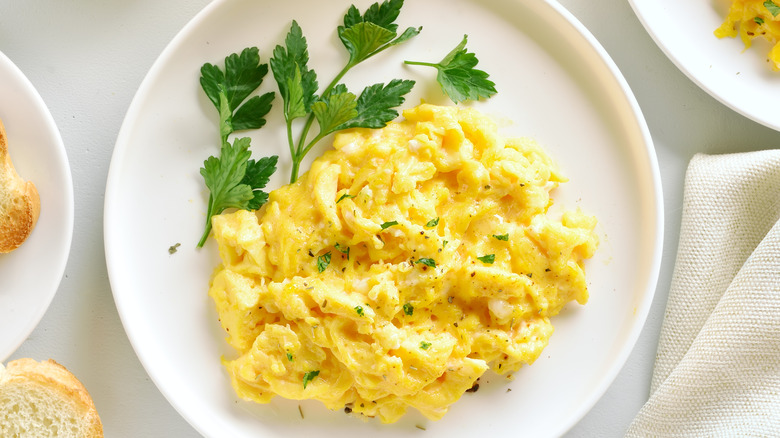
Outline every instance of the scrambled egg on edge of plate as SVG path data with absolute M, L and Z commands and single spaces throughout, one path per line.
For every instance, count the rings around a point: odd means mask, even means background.
M 780 7 L 776 4 L 762 0 L 733 0 L 727 16 L 721 26 L 713 32 L 719 38 L 729 37 L 733 38 L 739 35 L 746 49 L 751 47 L 753 39 L 762 36 L 773 45 L 768 55 L 767 61 L 774 71 L 780 71 Z
M 582 261 L 592 256 L 598 244 L 595 218 L 576 209 L 554 219 L 545 215 L 552 202 L 548 192 L 565 180 L 550 157 L 531 139 L 502 139 L 493 120 L 473 109 L 424 105 L 403 111 L 404 119 L 379 130 L 356 129 L 336 134 L 333 149 L 314 161 L 310 170 L 297 181 L 272 192 L 267 203 L 258 212 L 238 211 L 213 217 L 213 227 L 222 260 L 212 279 L 210 290 L 229 343 L 238 353 L 235 359 L 222 359 L 240 397 L 265 404 L 277 395 L 291 399 L 317 399 L 330 409 L 344 409 L 389 423 L 396 421 L 412 406 L 431 419 L 440 419 L 488 368 L 502 375 L 536 361 L 554 330 L 549 319 L 571 300 L 584 304 L 589 299 Z

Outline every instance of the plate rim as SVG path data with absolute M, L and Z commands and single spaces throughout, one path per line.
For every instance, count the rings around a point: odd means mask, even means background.
M 49 108 L 35 86 L 22 70 L 10 57 L 0 50 L 0 69 L 6 69 L 9 75 L 15 77 L 16 85 L 23 89 L 24 94 L 30 99 L 31 105 L 36 110 L 35 115 L 42 123 L 54 141 L 46 148 L 51 150 L 56 162 L 62 167 L 64 180 L 60 181 L 62 189 L 60 195 L 64 195 L 66 211 L 57 219 L 64 222 L 65 236 L 54 263 L 51 276 L 47 277 L 52 287 L 42 297 L 41 303 L 31 315 L 28 325 L 20 330 L 16 341 L 12 342 L 10 351 L 0 351 L 0 362 L 7 360 L 16 352 L 38 326 L 49 308 L 61 285 L 69 258 L 72 245 L 75 220 L 75 201 L 72 172 L 63 139 L 60 131 Z M 40 217 L 36 227 L 41 226 Z M 3 255 L 8 256 L 13 253 Z
M 765 116 L 760 110 L 750 106 L 746 107 L 737 103 L 731 95 L 718 91 L 719 87 L 716 82 L 706 80 L 688 60 L 676 49 L 665 43 L 664 39 L 659 31 L 661 27 L 653 24 L 649 20 L 643 5 L 648 3 L 654 7 L 661 7 L 655 1 L 639 0 L 628 0 L 633 12 L 655 44 L 674 65 L 680 71 L 691 81 L 713 98 L 731 110 L 757 123 L 780 132 L 780 116 L 775 121 L 769 117 L 770 111 Z M 717 38 L 713 35 L 713 41 L 718 42 Z M 710 33 L 714 32 L 714 27 Z
M 652 172 L 652 181 L 655 203 L 653 207 L 655 214 L 652 219 L 655 224 L 654 230 L 656 234 L 655 238 L 653 255 L 649 270 L 651 281 L 645 286 L 648 290 L 642 295 L 643 299 L 636 306 L 637 321 L 633 324 L 629 337 L 630 341 L 624 344 L 608 372 L 602 378 L 599 390 L 592 393 L 589 401 L 582 406 L 575 421 L 560 432 L 565 433 L 577 424 L 595 405 L 604 395 L 625 365 L 636 344 L 646 323 L 658 286 L 663 254 L 665 224 L 664 219 L 664 200 L 661 175 L 653 140 L 646 120 L 637 99 L 619 68 L 603 46 L 586 26 L 562 5 L 551 0 L 544 0 L 568 20 L 590 44 L 610 71 L 620 87 L 624 92 L 622 97 L 626 98 L 633 111 L 633 118 L 642 134 L 646 147 L 644 151 Z

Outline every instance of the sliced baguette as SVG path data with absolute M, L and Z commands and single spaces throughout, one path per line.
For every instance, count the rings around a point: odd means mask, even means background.
M 89 393 L 78 379 L 63 366 L 52 360 L 39 362 L 27 358 L 10 361 L 5 368 L 0 363 L 0 437 L 9 438 L 62 438 L 103 437 L 102 424 Z
M 38 191 L 33 183 L 22 179 L 17 173 L 13 165 L 8 151 L 7 138 L 2 121 L 0 121 L 0 253 L 7 253 L 19 247 L 28 237 L 37 223 L 40 211 L 40 201 Z

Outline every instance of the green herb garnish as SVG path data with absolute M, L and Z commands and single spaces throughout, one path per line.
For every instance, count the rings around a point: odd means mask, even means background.
M 356 197 L 347 193 L 346 193 L 339 197 L 338 200 L 335 202 L 338 203 L 345 199 L 349 198 L 353 198 Z
M 493 264 L 495 260 L 495 254 L 488 254 L 483 256 L 477 257 L 478 260 L 486 264 Z
M 438 70 L 437 79 L 443 92 L 455 103 L 483 98 L 488 98 L 497 92 L 494 83 L 488 79 L 489 75 L 485 72 L 475 68 L 478 62 L 475 54 L 467 51 L 466 47 L 468 36 L 464 35 L 462 41 L 438 63 L 411 61 L 405 61 L 406 64 L 434 67 Z
M 430 258 L 420 258 L 414 263 L 419 264 L 423 264 L 423 265 L 435 268 L 436 266 L 435 260 L 434 260 Z
M 327 268 L 331 261 L 331 252 L 327 252 L 317 258 L 317 268 L 319 273 L 322 273 Z
M 775 17 L 779 14 L 780 14 L 780 7 L 771 0 L 766 0 L 763 4 L 770 13 Z
M 424 349 L 422 350 L 427 350 L 432 344 L 428 342 L 424 341 L 421 341 L 420 344 L 419 348 Z
M 272 156 L 255 161 L 250 159 L 250 139 L 247 137 L 235 139 L 231 145 L 227 137 L 235 131 L 260 128 L 266 123 L 265 116 L 270 110 L 275 93 L 271 92 L 247 99 L 260 85 L 268 70 L 267 64 L 261 64 L 257 48 L 245 48 L 241 54 L 232 54 L 225 58 L 225 71 L 214 65 L 207 63 L 202 66 L 200 82 L 202 89 L 218 110 L 221 145 L 219 156 L 212 156 L 205 160 L 200 172 L 210 193 L 207 210 L 205 230 L 197 246 L 202 248 L 211 230 L 211 218 L 229 208 L 256 210 L 267 201 L 268 194 L 261 190 L 265 187 L 276 168 L 277 156 Z
M 340 245 L 339 243 L 335 243 L 334 247 L 340 252 L 348 257 L 350 252 L 350 248 L 345 246 Z
M 299 25 L 294 20 L 285 40 L 285 47 L 277 46 L 270 61 L 271 68 L 284 102 L 284 117 L 287 127 L 287 137 L 293 163 L 290 182 L 297 180 L 301 161 L 318 141 L 333 132 L 349 128 L 381 128 L 399 115 L 395 108 L 404 103 L 404 97 L 413 87 L 414 81 L 393 79 L 387 85 L 380 83 L 368 86 L 358 96 L 348 91 L 346 85 L 338 83 L 350 69 L 369 58 L 417 35 L 422 28 L 408 28 L 398 36 L 396 21 L 404 0 L 388 0 L 381 4 L 373 3 L 362 16 L 355 6 L 351 6 L 344 17 L 343 25 L 337 27 L 337 34 L 349 54 L 349 61 L 317 97 L 318 86 L 316 73 L 308 67 L 309 56 L 307 42 Z M 296 143 L 293 138 L 292 125 L 293 120 L 306 117 L 306 121 Z M 319 131 L 310 141 L 309 131 L 315 119 L 319 126 Z
M 439 217 L 435 217 L 437 218 L 432 219 L 426 223 L 425 227 L 430 228 L 437 226 L 439 222 Z
M 405 303 L 403 306 L 403 310 L 406 315 L 408 316 L 412 316 L 414 312 L 414 308 L 412 304 L 408 303 Z
M 381 224 L 381 230 L 384 230 L 390 227 L 395 226 L 399 224 L 397 221 L 389 221 Z
M 316 377 L 318 376 L 320 372 L 319 370 L 314 370 L 316 371 L 310 371 L 305 373 L 303 377 L 303 388 L 305 389 L 308 384 L 309 383 Z
M 763 18 L 757 16 L 752 20 L 759 25 L 765 24 L 763 23 L 765 22 Z
M 205 161 L 201 173 L 210 192 L 205 230 L 197 247 L 204 245 L 211 229 L 211 218 L 229 208 L 255 210 L 267 202 L 268 194 L 263 191 L 276 167 L 278 158 L 274 156 L 255 161 L 250 159 L 250 138 L 238 138 L 231 143 L 227 140 L 233 132 L 264 127 L 274 96 L 273 92 L 250 97 L 260 86 L 270 67 L 283 101 L 283 113 L 292 163 L 290 182 L 297 180 L 302 160 L 317 142 L 335 131 L 351 128 L 381 129 L 398 116 L 397 110 L 414 85 L 414 81 L 395 79 L 365 87 L 359 95 L 351 93 L 341 81 L 348 71 L 362 62 L 387 49 L 400 44 L 418 35 L 422 28 L 409 27 L 399 34 L 396 22 L 404 0 L 386 0 L 381 3 L 374 3 L 362 14 L 354 5 L 349 8 L 336 32 L 349 55 L 348 61 L 323 90 L 319 91 L 317 75 L 309 66 L 308 44 L 298 23 L 293 21 L 282 45 L 276 45 L 268 64 L 261 64 L 257 47 L 252 47 L 226 57 L 224 71 L 209 63 L 202 65 L 200 82 L 205 94 L 218 110 L 221 145 L 220 154 Z M 467 37 L 438 64 L 406 61 L 407 64 L 431 66 L 438 70 L 437 80 L 445 94 L 455 102 L 489 97 L 496 91 L 486 72 L 475 69 L 478 62 L 476 56 L 466 50 Z M 294 140 L 293 121 L 304 118 L 298 137 Z M 316 120 L 320 131 L 310 136 L 310 130 Z M 383 230 L 398 223 L 394 221 L 383 224 Z M 344 193 L 336 202 L 355 196 Z M 428 222 L 427 227 L 435 227 L 437 218 Z
M 286 356 L 289 362 L 292 362 L 293 360 L 293 356 L 290 352 L 286 352 Z
M 507 232 L 506 234 L 498 235 L 494 234 L 491 236 L 498 240 L 503 241 L 507 241 L 509 240 L 509 236 Z
M 363 307 L 358 305 L 359 306 L 355 306 L 354 309 L 359 316 L 364 316 L 364 311 Z

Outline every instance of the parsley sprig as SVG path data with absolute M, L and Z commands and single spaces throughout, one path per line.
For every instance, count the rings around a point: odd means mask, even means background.
M 475 54 L 467 51 L 466 47 L 468 36 L 464 35 L 460 43 L 438 63 L 411 61 L 405 61 L 405 64 L 434 67 L 438 70 L 437 79 L 443 92 L 455 103 L 472 100 L 478 100 L 482 98 L 488 98 L 497 92 L 495 88 L 495 83 L 488 79 L 489 74 L 474 67 L 479 63 Z
M 274 93 L 270 92 L 247 99 L 261 84 L 268 70 L 267 64 L 261 64 L 258 48 L 246 48 L 239 54 L 234 53 L 225 58 L 225 72 L 213 64 L 207 63 L 202 66 L 200 82 L 203 90 L 218 111 L 221 146 L 219 156 L 212 156 L 205 160 L 200 172 L 210 193 L 207 210 L 205 230 L 197 246 L 202 247 L 212 229 L 211 218 L 229 208 L 256 210 L 268 200 L 268 194 L 262 190 L 266 185 L 275 170 L 278 157 L 274 156 L 263 158 L 257 161 L 250 159 L 251 153 L 249 149 L 251 140 L 247 137 L 237 138 L 231 144 L 228 138 L 235 131 L 261 128 L 266 123 L 265 116 L 270 111 Z
M 219 156 L 208 157 L 200 171 L 210 192 L 205 229 L 197 247 L 202 247 L 211 231 L 211 218 L 229 208 L 256 210 L 268 200 L 268 194 L 263 190 L 276 169 L 278 157 L 272 156 L 255 161 L 251 159 L 250 139 L 245 137 L 229 141 L 230 135 L 237 131 L 262 128 L 276 93 L 270 92 L 250 97 L 260 86 L 270 67 L 282 98 L 289 149 L 292 157 L 291 183 L 297 180 L 302 160 L 317 142 L 333 132 L 350 128 L 380 129 L 399 115 L 397 110 L 414 85 L 415 81 L 398 79 L 365 87 L 359 95 L 351 93 L 341 81 L 347 72 L 364 61 L 419 34 L 422 28 L 409 27 L 399 34 L 396 22 L 404 0 L 386 0 L 382 3 L 374 3 L 362 14 L 354 5 L 349 8 L 336 32 L 350 57 L 342 69 L 320 93 L 316 73 L 308 67 L 309 58 L 307 42 L 298 23 L 293 21 L 283 44 L 276 46 L 268 64 L 261 64 L 257 47 L 252 47 L 226 57 L 224 70 L 209 63 L 202 65 L 200 82 L 203 90 L 218 111 L 221 146 Z M 437 64 L 407 61 L 407 64 L 431 66 L 438 70 L 437 80 L 442 89 L 455 103 L 489 97 L 496 91 L 486 72 L 474 68 L 478 62 L 476 56 L 466 50 L 467 35 L 460 44 Z M 304 118 L 299 137 L 294 140 L 293 121 Z M 309 134 L 315 120 L 320 130 L 311 139 Z M 328 266 L 324 258 L 318 262 L 318 269 Z M 354 196 L 344 193 L 337 202 Z M 382 230 L 397 223 L 389 222 L 382 225 Z M 431 221 L 425 226 L 432 227 L 436 224 Z
M 284 46 L 277 46 L 270 61 L 272 71 L 282 97 L 289 149 L 292 157 L 291 183 L 297 180 L 301 161 L 316 143 L 331 133 L 348 128 L 381 128 L 399 115 L 395 108 L 404 103 L 404 97 L 413 87 L 415 81 L 395 79 L 386 84 L 380 83 L 368 86 L 357 96 L 349 91 L 345 85 L 339 82 L 348 71 L 360 63 L 385 50 L 406 41 L 419 34 L 421 28 L 409 27 L 398 36 L 398 25 L 394 23 L 403 4 L 403 0 L 389 0 L 371 5 L 362 15 L 355 6 L 351 6 L 344 17 L 343 25 L 337 27 L 337 34 L 349 54 L 347 63 L 329 84 L 317 95 L 318 85 L 316 73 L 308 67 L 309 56 L 307 42 L 298 23 L 294 20 L 286 37 Z M 307 118 L 296 142 L 293 133 L 293 121 L 300 118 Z M 316 119 L 320 131 L 309 140 L 309 132 Z

